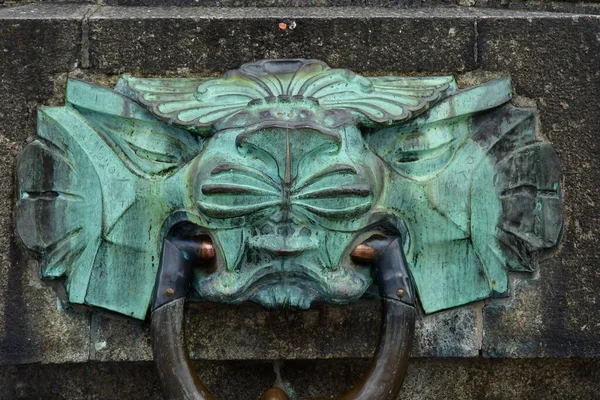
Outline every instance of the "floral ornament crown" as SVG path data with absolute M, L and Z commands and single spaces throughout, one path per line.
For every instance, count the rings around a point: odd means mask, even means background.
M 266 60 L 242 65 L 239 69 L 229 71 L 221 78 L 212 79 L 202 78 L 177 79 L 159 78 L 153 79 L 124 76 L 116 89 L 135 98 L 150 109 L 156 116 L 170 123 L 198 133 L 204 136 L 210 136 L 216 131 L 233 128 L 254 129 L 269 127 L 311 128 L 319 130 L 336 128 L 343 125 L 352 124 L 366 126 L 389 125 L 405 121 L 426 110 L 437 101 L 456 89 L 453 78 L 449 76 L 423 78 L 401 77 L 365 77 L 345 69 L 332 69 L 322 61 L 296 59 L 292 60 Z

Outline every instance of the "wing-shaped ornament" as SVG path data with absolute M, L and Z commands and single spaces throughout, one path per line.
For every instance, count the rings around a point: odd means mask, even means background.
M 145 318 L 158 266 L 159 239 L 165 218 L 183 205 L 172 190 L 167 201 L 164 196 L 181 167 L 202 149 L 203 141 L 189 132 L 165 124 L 140 105 L 119 93 L 76 80 L 69 80 L 65 106 L 41 108 L 38 114 L 38 138 L 26 147 L 18 161 L 17 229 L 25 245 L 41 255 L 41 276 L 50 279 L 65 277 L 70 302 L 91 304 L 138 318 Z
M 459 90 L 437 103 L 435 107 L 402 125 L 377 130 L 368 136 L 369 145 L 396 173 L 389 184 L 395 188 L 384 202 L 402 214 L 413 239 L 411 249 L 407 255 L 423 309 L 429 313 L 494 296 L 509 296 L 508 271 L 532 271 L 536 268 L 538 257 L 560 241 L 563 221 L 561 207 L 559 162 L 551 144 L 536 137 L 536 110 L 513 107 L 509 102 L 512 94 L 510 77 L 503 77 L 475 87 Z M 399 192 L 413 195 L 398 196 Z
M 274 103 L 291 104 L 296 109 L 306 108 L 305 124 L 314 112 L 327 121 L 320 121 L 330 128 L 350 123 L 371 126 L 396 123 L 407 120 L 424 111 L 445 95 L 453 92 L 457 88 L 452 76 L 419 78 L 405 77 L 384 77 L 368 78 L 344 69 L 333 69 L 319 60 L 267 60 L 244 65 L 239 69 L 228 72 L 223 78 L 206 80 L 200 79 L 147 79 L 124 76 L 119 86 L 122 91 L 132 93 L 156 115 L 171 123 L 208 135 L 211 131 L 257 124 L 266 120 L 276 120 L 278 116 L 271 115 Z

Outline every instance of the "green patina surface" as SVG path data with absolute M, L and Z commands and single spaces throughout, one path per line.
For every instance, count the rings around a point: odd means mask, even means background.
M 65 278 L 70 301 L 101 307 L 138 318 L 145 318 L 155 284 L 163 236 L 175 225 L 187 220 L 197 234 L 211 235 L 218 253 L 214 270 L 197 269 L 194 282 L 195 298 L 232 303 L 251 300 L 268 307 L 309 307 L 313 300 L 346 303 L 360 298 L 373 281 L 371 268 L 353 263 L 348 253 L 365 238 L 382 231 L 406 232 L 405 251 L 424 311 L 433 312 L 495 295 L 508 295 L 508 271 L 533 271 L 539 252 L 557 245 L 562 228 L 558 159 L 550 144 L 536 138 L 535 110 L 512 107 L 509 77 L 460 91 L 452 77 L 365 77 L 312 60 L 274 60 L 247 64 L 219 79 L 155 79 L 124 76 L 114 91 L 71 79 L 68 84 L 66 106 L 39 109 L 38 138 L 25 148 L 18 163 L 17 229 L 25 245 L 40 255 L 42 278 Z

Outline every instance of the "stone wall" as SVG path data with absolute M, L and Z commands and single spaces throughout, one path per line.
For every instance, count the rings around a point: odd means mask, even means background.
M 411 364 L 400 398 L 425 400 L 458 399 L 497 400 L 506 399 L 575 399 L 588 400 L 597 399 L 600 364 L 599 360 L 563 360 L 549 359 L 533 360 L 441 359 L 414 359 Z M 0 388 L 4 399 L 117 399 L 162 400 L 152 363 L 105 363 L 56 365 L 27 365 L 6 367 L 0 370 Z M 329 360 L 325 361 L 286 361 L 278 364 L 254 361 L 236 361 L 228 362 L 206 361 L 196 363 L 196 368 L 217 399 L 234 400 L 258 399 L 267 387 L 278 384 L 287 389 L 292 388 L 297 399 L 318 396 L 335 396 L 340 394 L 358 379 L 369 363 L 365 360 Z
M 543 398 L 600 398 L 600 254 L 597 243 L 600 238 L 600 140 L 596 137 L 600 131 L 600 15 L 593 15 L 594 4 L 578 5 L 568 13 L 461 7 L 414 8 L 340 7 L 281 8 L 211 7 L 133 7 L 61 2 L 0 6 L 0 163 L 0 232 L 0 399 L 73 399 L 158 398 L 146 325 L 109 314 L 67 304 L 60 282 L 40 282 L 37 267 L 15 238 L 12 217 L 14 199 L 13 176 L 14 162 L 21 149 L 35 134 L 35 111 L 38 106 L 62 104 L 68 75 L 111 86 L 122 72 L 151 76 L 215 75 L 260 58 L 297 57 L 315 58 L 365 74 L 455 74 L 462 85 L 471 85 L 508 72 L 513 76 L 515 102 L 538 107 L 541 134 L 553 143 L 562 163 L 565 230 L 561 247 L 542 262 L 537 273 L 511 275 L 512 298 L 486 301 L 419 319 L 416 347 L 403 395 L 419 399 L 459 398 L 488 399 Z M 300 395 L 335 394 L 354 383 L 373 351 L 378 329 L 378 303 L 366 300 L 347 307 L 320 306 L 303 313 L 263 311 L 257 307 L 194 306 L 188 312 L 189 344 L 201 374 L 219 398 L 252 399 L 277 381 Z M 295 23 L 295 29 L 279 29 L 279 22 Z

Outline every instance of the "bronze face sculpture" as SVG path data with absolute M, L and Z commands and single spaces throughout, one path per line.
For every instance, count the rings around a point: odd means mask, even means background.
M 194 299 L 233 303 L 252 300 L 266 307 L 308 308 L 313 301 L 346 303 L 359 299 L 376 277 L 386 308 L 390 341 L 413 319 L 415 296 L 427 314 L 489 297 L 508 295 L 508 270 L 533 271 L 539 253 L 556 246 L 562 229 L 558 160 L 550 144 L 537 138 L 535 110 L 512 107 L 510 79 L 505 77 L 470 89 L 459 89 L 452 77 L 365 77 L 312 60 L 270 60 L 247 64 L 217 79 L 194 78 L 176 79 L 123 77 L 114 91 L 79 81 L 69 80 L 66 106 L 40 109 L 37 139 L 26 147 L 19 161 L 17 227 L 25 245 L 40 254 L 43 278 L 65 277 L 70 301 L 96 306 L 142 319 L 154 309 L 153 325 L 175 326 L 191 284 Z M 408 356 L 407 343 L 384 341 L 379 353 L 386 352 L 383 370 L 391 369 L 390 352 Z M 171 347 L 184 363 L 180 342 L 158 345 Z M 387 382 L 399 389 L 397 376 Z M 353 398 L 367 398 L 358 388 Z

